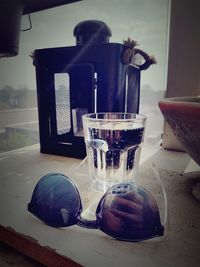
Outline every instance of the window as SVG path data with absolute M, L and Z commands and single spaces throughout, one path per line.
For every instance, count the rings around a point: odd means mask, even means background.
M 19 56 L 12 58 L 4 58 L 0 60 L 0 107 L 1 111 L 0 124 L 0 152 L 16 148 L 25 145 L 34 143 L 39 141 L 37 117 L 37 100 L 35 70 L 30 57 L 31 52 L 40 48 L 70 46 L 75 45 L 75 39 L 73 36 L 73 30 L 78 22 L 88 19 L 96 19 L 104 21 L 110 26 L 112 33 L 111 42 L 121 43 L 129 37 L 135 40 L 139 43 L 138 47 L 146 52 L 155 56 L 158 62 L 147 70 L 141 72 L 141 93 L 140 112 L 148 116 L 148 122 L 146 134 L 147 138 L 147 143 L 151 144 L 159 143 L 163 125 L 163 119 L 157 105 L 158 100 L 164 96 L 167 64 L 166 60 L 167 56 L 168 38 L 169 10 L 170 0 L 126 0 L 122 1 L 118 0 L 86 0 L 31 14 L 33 28 L 29 31 L 21 33 L 20 41 Z M 27 17 L 23 16 L 21 28 L 26 28 L 27 24 Z M 5 136 L 7 139 L 7 144 L 1 145 L 1 140 L 5 143 Z M 61 90 L 67 98 L 67 90 Z M 10 143 L 17 143 L 13 140 L 22 140 L 15 145 Z M 66 116 L 69 116 L 69 110 L 66 110 Z M 65 130 L 68 131 L 68 126 L 64 125 Z M 59 131 L 63 132 L 62 126 Z M 60 90 L 61 83 L 57 89 Z

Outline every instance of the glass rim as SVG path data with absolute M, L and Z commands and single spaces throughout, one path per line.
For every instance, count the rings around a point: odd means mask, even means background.
M 138 120 L 145 121 L 147 117 L 144 115 L 139 113 L 121 112 L 98 112 L 96 113 L 89 113 L 82 115 L 82 119 L 84 120 L 93 121 L 98 121 L 98 122 L 102 121 L 102 122 L 106 120 L 106 121 L 121 122 L 126 122 L 130 121 L 135 122 L 133 121 Z M 104 118 L 92 117 L 90 116 L 106 115 L 104 114 L 117 115 L 122 115 L 122 116 L 126 115 L 130 115 L 130 118 Z

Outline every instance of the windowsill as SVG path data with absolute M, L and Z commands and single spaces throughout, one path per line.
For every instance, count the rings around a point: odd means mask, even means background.
M 66 265 L 75 262 L 85 266 L 171 266 L 172 261 L 174 266 L 196 266 L 199 258 L 199 241 L 200 227 L 199 204 L 192 196 L 190 190 L 190 182 L 200 176 L 200 168 L 194 164 L 186 153 L 168 151 L 160 149 L 153 151 L 151 147 L 144 147 L 141 162 L 140 169 L 141 176 L 147 177 L 146 183 L 152 175 L 151 168 L 151 161 L 155 162 L 167 192 L 169 212 L 169 221 L 165 231 L 164 237 L 154 239 L 138 243 L 133 243 L 117 241 L 97 230 L 90 230 L 75 226 L 67 228 L 59 229 L 49 227 L 41 223 L 28 213 L 26 209 L 27 204 L 30 200 L 33 189 L 40 177 L 49 172 L 60 172 L 70 176 L 73 170 L 81 161 L 76 159 L 43 154 L 40 153 L 38 144 L 30 147 L 26 147 L 18 150 L 0 154 L 0 167 L 1 171 L 0 178 L 1 189 L 0 196 L 0 239 L 5 242 L 46 265 L 59 261 Z M 75 175 L 74 178 L 77 185 L 82 193 L 88 186 L 89 178 L 79 175 Z M 191 173 L 191 166 L 196 171 Z

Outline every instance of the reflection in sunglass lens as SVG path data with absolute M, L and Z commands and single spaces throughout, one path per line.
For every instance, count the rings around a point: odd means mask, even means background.
M 58 227 L 64 227 L 77 224 L 83 227 L 92 228 L 98 228 L 107 234 L 117 239 L 129 241 L 138 241 L 154 237 L 163 235 L 164 231 L 164 228 L 161 223 L 160 216 L 157 204 L 155 200 L 149 192 L 133 183 L 124 183 L 113 186 L 104 194 L 97 207 L 95 221 L 88 221 L 87 219 L 81 218 L 82 206 L 78 190 L 75 184 L 67 177 L 58 173 L 54 173 L 46 175 L 40 179 L 33 192 L 31 201 L 28 205 L 28 210 L 45 223 L 51 226 Z
M 137 241 L 142 240 L 156 236 L 163 235 L 164 228 L 161 224 L 160 217 L 158 209 L 156 202 L 152 196 L 146 191 L 142 188 L 133 184 L 125 184 L 116 185 L 111 188 L 102 198 L 97 208 L 96 214 L 100 229 L 109 235 L 122 240 L 133 241 Z
M 77 216 L 81 213 L 82 207 L 80 197 L 76 187 L 70 179 L 63 175 L 58 173 L 46 175 L 39 181 L 34 190 L 31 201 L 28 205 L 28 210 L 37 217 L 44 222 L 49 225 L 56 227 L 60 227 L 69 226 L 77 223 Z

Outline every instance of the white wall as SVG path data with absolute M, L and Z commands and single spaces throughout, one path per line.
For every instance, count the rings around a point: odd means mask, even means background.
M 166 97 L 183 96 L 187 96 L 200 95 L 200 0 L 171 0 L 171 11 L 170 26 L 169 49 L 168 67 L 167 84 Z M 182 148 L 174 136 L 166 123 L 165 122 L 164 129 L 164 134 L 163 147 L 169 149 L 181 150 Z
M 166 97 L 195 95 L 200 94 L 200 0 L 171 0 L 171 14 L 170 29 L 169 50 L 168 73 L 167 88 Z

